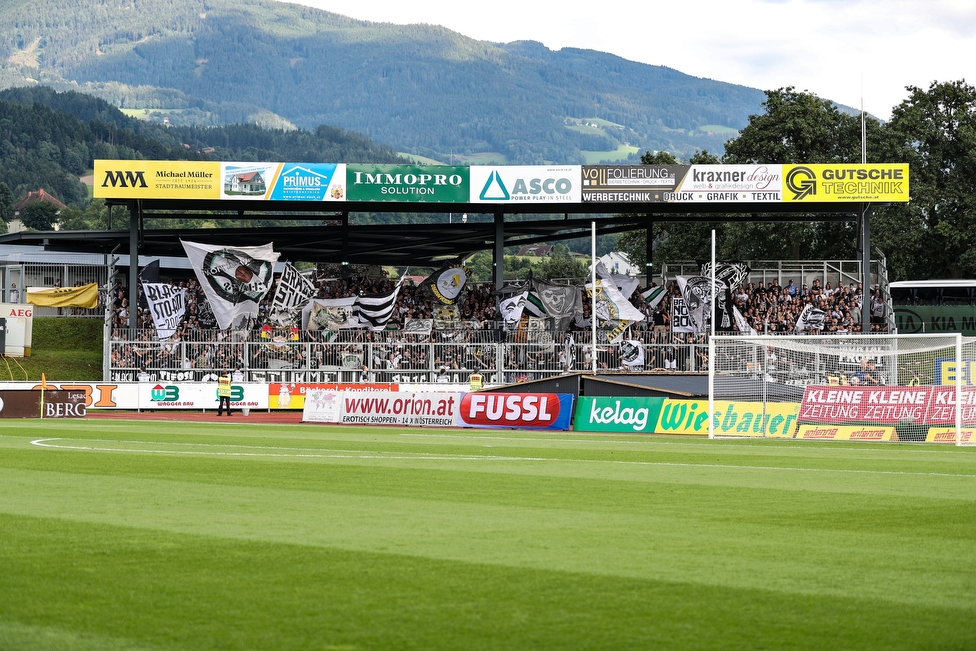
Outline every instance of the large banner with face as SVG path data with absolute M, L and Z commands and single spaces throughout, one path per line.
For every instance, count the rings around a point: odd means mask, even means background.
M 222 330 L 240 324 L 245 317 L 256 318 L 260 301 L 270 289 L 273 277 L 273 267 L 279 256 L 273 249 L 271 243 L 255 247 L 240 247 L 208 245 L 181 240 L 192 268 L 206 295 L 216 320 Z

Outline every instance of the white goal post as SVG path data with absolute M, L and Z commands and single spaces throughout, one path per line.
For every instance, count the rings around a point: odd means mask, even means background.
M 709 343 L 709 438 L 753 436 L 816 439 L 877 441 L 921 441 L 976 445 L 976 339 L 965 339 L 959 334 L 915 334 L 907 335 L 755 336 L 712 336 Z

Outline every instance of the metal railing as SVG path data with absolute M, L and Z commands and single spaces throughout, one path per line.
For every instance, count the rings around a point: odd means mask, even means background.
M 358 382 L 365 364 L 371 381 L 404 383 L 463 382 L 477 369 L 489 384 L 513 383 L 557 376 L 567 372 L 593 369 L 591 332 L 540 333 L 530 341 L 524 332 L 509 333 L 497 330 L 437 330 L 428 335 L 408 335 L 398 331 L 339 331 L 328 341 L 293 341 L 285 334 L 262 339 L 259 331 L 218 336 L 204 330 L 184 340 L 157 341 L 145 329 L 129 340 L 126 331 L 118 331 L 109 343 L 108 381 L 134 381 L 140 368 L 145 368 L 153 380 L 212 381 L 220 370 L 240 368 L 249 382 Z M 596 370 L 675 373 L 698 373 L 707 371 L 707 338 L 665 331 L 637 330 L 628 332 L 628 340 L 639 342 L 642 352 L 625 343 L 597 344 Z

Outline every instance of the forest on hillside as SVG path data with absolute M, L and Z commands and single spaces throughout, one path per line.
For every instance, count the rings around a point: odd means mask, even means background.
M 665 150 L 686 156 L 701 148 L 720 152 L 729 133 L 744 126 L 763 98 L 759 90 L 693 77 L 665 67 L 634 63 L 609 54 L 569 48 L 554 52 L 532 41 L 500 45 L 473 40 L 439 26 L 368 23 L 296 5 L 255 0 L 174 0 L 163 4 L 137 0 L 108 3 L 84 0 L 69 5 L 48 0 L 13 1 L 0 5 L 0 86 L 41 82 L 56 88 L 82 90 L 124 109 L 172 109 L 171 123 L 207 125 L 249 122 L 286 128 L 294 124 L 312 132 L 323 124 L 355 131 L 403 151 L 446 161 L 451 154 L 471 156 L 493 154 L 510 163 L 578 163 L 599 160 L 599 151 L 618 158 L 621 148 Z M 573 127 L 581 119 L 597 125 L 584 130 Z

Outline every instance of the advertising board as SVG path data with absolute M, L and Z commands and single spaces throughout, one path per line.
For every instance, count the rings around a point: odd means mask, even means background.
M 348 201 L 385 202 L 443 202 L 466 203 L 469 199 L 469 168 L 460 166 L 365 165 L 361 164 L 346 164 L 346 186 Z
M 566 166 L 474 166 L 470 167 L 471 181 L 470 202 L 475 203 L 532 203 L 558 202 L 579 203 L 581 199 L 581 167 L 577 165 Z
M 577 403 L 573 423 L 573 430 L 580 431 L 654 433 L 665 398 L 655 397 L 618 397 L 580 396 Z
M 461 399 L 457 425 L 470 427 L 569 430 L 572 415 L 573 394 L 527 393 L 478 393 L 465 393 Z
M 138 408 L 151 410 L 162 409 L 218 409 L 217 383 L 177 383 L 169 384 L 148 382 L 138 384 Z M 264 384 L 234 384 L 231 388 L 231 408 L 268 409 L 268 386 Z

